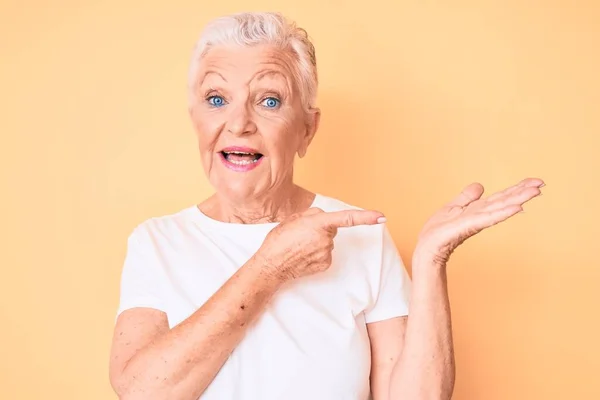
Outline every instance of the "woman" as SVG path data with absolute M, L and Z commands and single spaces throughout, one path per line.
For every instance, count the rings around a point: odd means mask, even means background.
M 412 284 L 379 212 L 359 209 L 332 198 L 313 193 L 293 183 L 294 158 L 304 156 L 318 128 L 320 112 L 315 106 L 317 78 L 314 48 L 303 31 L 276 13 L 245 13 L 217 19 L 206 28 L 195 51 L 190 74 L 190 115 L 195 127 L 205 172 L 216 190 L 213 197 L 173 215 L 150 219 L 137 227 L 130 236 L 122 276 L 120 305 L 113 341 L 110 370 L 111 382 L 120 399 L 240 399 L 365 400 L 372 393 L 373 399 L 450 399 L 454 382 L 454 361 L 445 267 L 451 252 L 466 238 L 521 211 L 522 204 L 539 194 L 543 181 L 531 178 L 483 200 L 481 184 L 470 185 L 429 220 L 421 234 L 413 258 Z

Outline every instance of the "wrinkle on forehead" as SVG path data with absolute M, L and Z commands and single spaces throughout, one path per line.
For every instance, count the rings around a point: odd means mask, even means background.
M 266 78 L 283 79 L 290 93 L 296 93 L 298 89 L 293 73 L 291 55 L 286 51 L 268 46 L 243 47 L 239 46 L 218 46 L 208 50 L 199 66 L 198 88 L 202 86 L 207 78 L 214 74 L 227 83 L 239 79 L 243 79 L 242 83 L 248 85 Z M 249 77 L 241 76 L 242 72 Z

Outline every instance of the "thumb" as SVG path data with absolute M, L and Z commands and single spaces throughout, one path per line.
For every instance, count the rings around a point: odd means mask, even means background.
M 464 188 L 460 194 L 448 203 L 449 206 L 456 206 L 465 207 L 474 201 L 480 199 L 483 193 L 484 193 L 484 189 L 482 185 L 478 183 L 472 183 Z
M 386 222 L 386 219 L 381 212 L 370 210 L 345 210 L 341 211 L 324 213 L 317 216 L 325 227 L 339 228 L 340 227 L 349 227 L 361 225 L 373 225 Z

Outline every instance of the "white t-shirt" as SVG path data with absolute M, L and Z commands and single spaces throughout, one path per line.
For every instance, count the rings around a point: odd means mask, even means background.
M 370 346 L 365 324 L 408 314 L 410 279 L 385 225 L 339 228 L 336 238 L 332 264 L 326 272 L 299 279 L 277 293 L 254 325 L 249 328 L 246 334 L 200 399 L 205 400 L 365 400 L 370 397 Z M 255 224 L 237 224 L 221 222 L 210 218 L 193 206 L 172 215 L 149 219 L 137 227 L 129 237 L 127 254 L 122 274 L 120 303 L 118 313 L 134 307 L 148 307 L 161 310 L 167 314 L 170 327 L 177 325 L 191 315 L 215 292 L 256 252 L 275 223 Z M 357 209 L 329 196 L 317 195 L 312 206 L 328 211 Z

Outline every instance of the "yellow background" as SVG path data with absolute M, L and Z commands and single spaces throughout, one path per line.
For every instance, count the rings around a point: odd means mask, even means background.
M 218 15 L 241 10 L 280 10 L 298 21 L 313 36 L 319 65 L 322 126 L 308 156 L 298 165 L 297 181 L 314 190 L 360 206 L 377 208 L 388 214 L 390 227 L 407 263 L 418 231 L 427 216 L 469 182 L 480 181 L 493 192 L 528 176 L 540 176 L 548 182 L 543 196 L 527 206 L 525 213 L 468 241 L 452 258 L 449 281 L 453 311 L 458 371 L 455 399 L 600 399 L 600 322 L 600 262 L 598 256 L 600 187 L 600 4 L 589 1 L 343 1 L 339 0 L 297 1 L 226 1 L 2 1 L 0 8 L 0 109 L 2 202 L 0 399 L 112 399 L 107 376 L 108 351 L 118 298 L 118 284 L 127 235 L 136 224 L 149 217 L 174 212 L 206 197 L 212 191 L 204 179 L 186 109 L 186 73 L 192 45 L 204 23 Z

